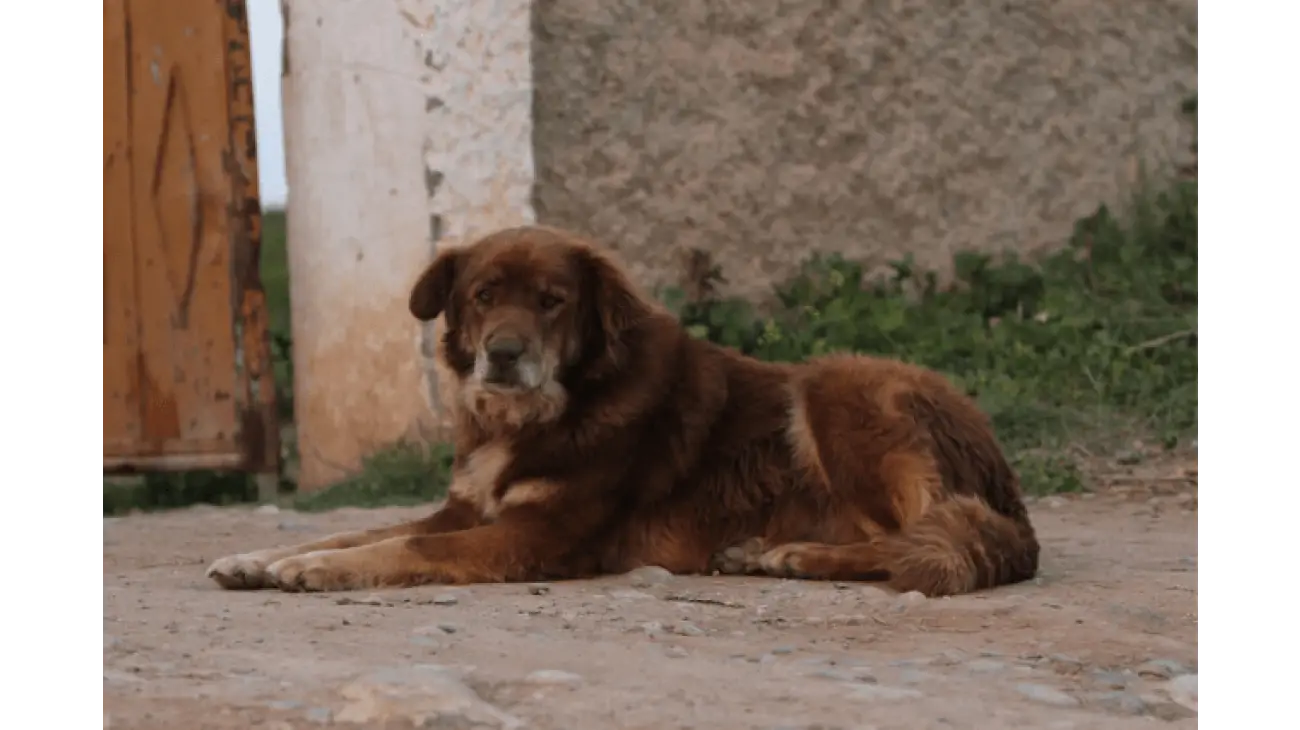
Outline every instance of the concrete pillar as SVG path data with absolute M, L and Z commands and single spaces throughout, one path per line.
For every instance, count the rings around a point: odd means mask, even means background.
M 425 356 L 433 338 L 406 310 L 409 287 L 439 247 L 457 244 L 489 230 L 532 221 L 533 180 L 529 0 L 290 0 L 283 4 L 286 43 L 283 96 L 288 187 L 288 228 L 297 426 L 301 459 L 300 490 L 318 490 L 358 467 L 362 456 L 404 437 L 429 436 L 439 420 L 434 416 L 436 386 Z

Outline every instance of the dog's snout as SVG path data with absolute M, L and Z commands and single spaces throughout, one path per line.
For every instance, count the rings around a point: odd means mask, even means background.
M 509 334 L 493 335 L 485 344 L 485 349 L 489 358 L 494 364 L 503 365 L 513 364 L 524 354 L 526 347 L 523 338 Z

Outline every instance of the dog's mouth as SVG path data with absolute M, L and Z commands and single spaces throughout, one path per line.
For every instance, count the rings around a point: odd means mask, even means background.
M 540 363 L 522 361 L 508 366 L 501 366 L 488 362 L 483 363 L 477 368 L 479 376 L 478 380 L 483 390 L 494 394 L 509 395 L 525 394 L 539 390 L 544 386 L 545 380 Z

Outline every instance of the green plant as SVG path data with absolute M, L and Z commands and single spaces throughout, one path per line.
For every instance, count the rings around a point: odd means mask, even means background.
M 322 490 L 298 495 L 293 502 L 295 508 L 304 511 L 320 511 L 345 506 L 371 507 L 413 505 L 433 501 L 444 496 L 449 485 L 453 453 L 451 447 L 445 444 L 400 443 L 378 451 L 365 458 L 358 472 Z

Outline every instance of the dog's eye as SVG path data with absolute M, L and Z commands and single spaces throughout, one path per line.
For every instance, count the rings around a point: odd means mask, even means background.
M 543 293 L 540 298 L 540 303 L 543 309 L 548 311 L 553 310 L 561 305 L 564 301 L 561 297 L 548 293 Z
M 490 304 L 492 297 L 491 290 L 486 287 L 478 290 L 475 295 L 475 300 L 479 303 L 485 305 Z

